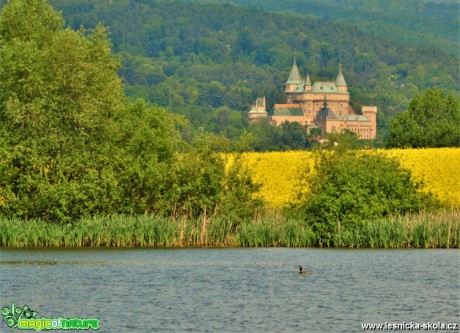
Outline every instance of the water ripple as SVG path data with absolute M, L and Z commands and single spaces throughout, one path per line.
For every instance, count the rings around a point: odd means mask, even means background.
M 288 249 L 192 249 L 170 250 L 135 249 L 125 250 L 9 250 L 0 250 L 0 278 L 2 306 L 8 306 L 13 302 L 18 305 L 27 305 L 39 313 L 39 317 L 99 318 L 101 322 L 100 332 L 343 332 L 360 332 L 362 322 L 396 322 L 400 321 L 427 322 L 455 322 L 459 316 L 459 252 L 455 250 L 416 250 L 412 251 Z M 298 263 L 315 273 L 310 276 L 300 276 L 295 272 Z

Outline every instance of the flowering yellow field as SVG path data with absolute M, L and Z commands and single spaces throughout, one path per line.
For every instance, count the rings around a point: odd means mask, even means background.
M 440 200 L 454 207 L 460 207 L 460 148 L 441 148 L 433 149 L 395 149 L 383 151 L 390 156 L 396 157 L 404 168 L 411 170 L 415 179 L 423 181 L 425 190 L 430 191 L 438 196 Z
M 276 208 L 284 206 L 290 202 L 295 202 L 300 193 L 308 192 L 308 185 L 303 176 L 307 171 L 312 169 L 314 164 L 314 160 L 311 153 L 303 151 L 293 152 L 243 153 L 242 158 L 245 165 L 251 170 L 253 181 L 262 185 L 258 194 L 268 205 Z
M 253 174 L 253 180 L 262 185 L 259 194 L 265 201 L 269 205 L 276 208 L 285 206 L 290 202 L 295 202 L 300 192 L 308 191 L 308 185 L 305 180 L 305 173 L 312 168 L 314 162 L 312 154 L 308 152 L 300 151 L 296 152 L 245 153 L 242 157 L 246 164 Z M 440 148 L 438 149 L 407 149 L 379 150 L 383 154 L 396 157 L 403 167 L 411 170 L 415 179 L 424 181 L 424 190 L 433 192 L 444 202 L 453 207 L 460 207 L 460 148 Z

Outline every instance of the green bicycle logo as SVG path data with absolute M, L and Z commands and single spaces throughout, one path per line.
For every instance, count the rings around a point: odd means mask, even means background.
M 22 307 L 15 306 L 12 302 L 11 308 L 7 307 L 3 307 L 1 311 L 3 319 L 8 327 L 23 330 L 33 330 L 37 331 L 46 330 L 86 330 L 90 329 L 97 330 L 99 329 L 99 319 L 64 318 L 63 317 L 51 318 L 44 317 L 36 318 L 37 312 L 25 305 Z

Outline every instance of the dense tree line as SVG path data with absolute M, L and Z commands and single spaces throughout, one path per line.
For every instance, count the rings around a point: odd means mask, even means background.
M 254 7 L 295 15 L 301 14 L 319 18 L 323 20 L 344 23 L 365 32 L 371 32 L 386 39 L 413 45 L 431 45 L 453 55 L 458 55 L 459 41 L 459 31 L 455 28 L 459 25 L 458 2 L 454 0 L 424 0 L 402 1 L 376 0 L 310 0 L 306 6 L 303 0 L 286 0 L 282 1 L 270 0 L 234 0 L 230 2 L 241 6 Z M 208 2 L 221 3 L 228 3 L 228 0 L 208 0 Z
M 167 113 L 164 109 L 149 106 L 143 101 L 126 101 L 118 73 L 119 61 L 112 53 L 106 29 L 99 25 L 90 30 L 65 28 L 63 18 L 44 0 L 12 0 L 1 9 L 0 21 L 0 214 L 24 219 L 37 218 L 57 222 L 72 222 L 84 216 L 102 214 L 151 214 L 177 217 L 178 215 L 193 216 L 209 213 L 220 213 L 235 217 L 250 217 L 257 202 L 250 196 L 256 188 L 237 161 L 229 172 L 225 173 L 225 160 L 214 152 L 206 135 L 197 136 L 191 144 L 182 140 L 179 129 L 187 125 L 183 118 Z M 235 200 L 236 192 L 240 200 Z
M 341 57 L 354 109 L 359 111 L 361 104 L 379 105 L 378 124 L 379 141 L 382 145 L 388 130 L 389 119 L 409 106 L 411 98 L 422 90 L 437 87 L 458 94 L 457 70 L 458 58 L 434 47 L 403 44 L 345 24 L 328 21 L 321 15 L 316 16 L 270 13 L 259 9 L 207 3 L 202 5 L 199 1 L 138 1 L 128 0 L 111 2 L 79 0 L 52 1 L 62 12 L 70 26 L 76 29 L 80 26 L 95 27 L 99 21 L 110 28 L 114 51 L 120 56 L 122 64 L 119 72 L 125 82 L 125 90 L 129 96 L 140 97 L 155 105 L 165 107 L 188 118 L 194 130 L 203 130 L 234 141 L 249 130 L 245 112 L 258 96 L 266 96 L 269 107 L 274 103 L 284 101 L 283 91 L 294 54 L 302 74 L 310 73 L 312 80 L 333 80 L 337 74 L 338 62 Z M 394 6 L 390 6 L 391 15 L 396 15 Z M 311 8 L 322 7 L 316 1 Z M 365 20 L 364 8 L 359 18 Z

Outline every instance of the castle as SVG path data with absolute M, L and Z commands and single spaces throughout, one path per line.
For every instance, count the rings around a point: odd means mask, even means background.
M 323 81 L 311 83 L 309 75 L 302 80 L 295 59 L 287 82 L 285 91 L 287 98 L 286 104 L 275 104 L 273 108 L 273 113 L 270 117 L 266 110 L 265 97 L 257 99 L 255 104 L 249 112 L 249 119 L 251 122 L 259 119 L 269 119 L 274 124 L 278 126 L 285 122 L 297 122 L 306 126 L 309 133 L 312 128 L 317 128 L 321 129 L 323 133 L 340 133 L 347 130 L 356 133 L 360 139 L 375 139 L 376 135 L 376 122 L 377 106 L 362 106 L 362 115 L 356 114 L 349 102 L 350 96 L 346 82 L 342 72 L 341 63 L 339 66 L 339 71 L 335 82 Z

